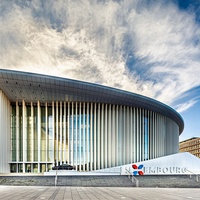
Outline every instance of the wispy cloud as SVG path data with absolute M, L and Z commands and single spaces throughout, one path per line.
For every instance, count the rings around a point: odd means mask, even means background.
M 115 87 L 142 94 L 159 100 L 170 105 L 175 101 L 180 99 L 181 95 L 192 88 L 200 85 L 200 78 L 199 80 L 200 68 L 199 62 L 200 47 L 199 43 L 200 35 L 200 26 L 196 24 L 194 15 L 185 11 L 180 11 L 176 5 L 171 3 L 164 3 L 153 1 L 147 3 L 148 1 L 131 0 L 117 1 L 108 0 L 100 1 L 63 0 L 53 1 L 55 0 L 9 1 L 4 0 L 0 2 L 0 19 L 1 24 L 0 33 L 0 52 L 1 56 L 0 63 L 0 67 L 4 68 L 21 70 L 60 76 L 98 83 Z M 195 103 L 193 99 L 187 103 L 183 102 L 178 105 L 172 105 L 180 111 L 182 111 Z
M 184 112 L 185 111 L 194 105 L 198 102 L 198 99 L 192 99 L 190 100 L 189 100 L 181 104 L 176 105 L 175 107 L 178 112 Z

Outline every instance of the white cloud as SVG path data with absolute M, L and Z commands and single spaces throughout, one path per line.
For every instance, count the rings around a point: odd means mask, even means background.
M 196 104 L 198 100 L 196 99 L 192 99 L 184 103 L 176 105 L 176 110 L 181 113 L 185 111 L 190 108 Z
M 0 15 L 1 26 L 0 39 L 1 43 L 0 48 L 1 59 L 0 60 L 0 68 L 14 69 L 66 77 L 108 85 L 112 87 L 116 87 L 155 98 L 163 102 L 171 105 L 175 100 L 179 99 L 184 92 L 200 84 L 199 73 L 200 75 L 199 57 L 200 51 L 198 42 L 200 34 L 200 28 L 195 22 L 194 16 L 188 13 L 181 11 L 173 4 L 169 4 L 155 3 L 149 6 L 141 3 L 141 1 L 134 0 L 126 1 L 91 1 L 87 0 L 83 1 L 79 0 L 74 1 L 70 0 L 46 1 L 34 0 L 25 3 L 24 1 L 11 1 L 13 2 L 2 1 L 0 5 L 2 11 Z M 129 68 L 127 67 L 126 62 L 132 57 Z M 183 103 L 183 109 L 192 104 L 192 99 L 187 106 Z M 180 106 L 177 110 L 181 110 Z

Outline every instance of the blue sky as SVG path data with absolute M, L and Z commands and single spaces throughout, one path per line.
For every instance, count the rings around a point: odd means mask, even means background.
M 200 1 L 196 0 L 104 0 L 34 0 L 30 1 L 16 0 L 11 1 L 3 0 L 0 3 L 0 68 L 18 70 L 45 74 L 76 79 L 100 84 L 118 88 L 137 93 L 156 99 L 172 107 L 182 115 L 185 122 L 185 129 L 179 139 L 182 140 L 196 136 L 200 136 L 199 129 L 200 119 L 199 115 L 200 105 L 200 7 Z

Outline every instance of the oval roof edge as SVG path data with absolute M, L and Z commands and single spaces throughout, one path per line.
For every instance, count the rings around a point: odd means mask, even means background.
M 163 112 L 167 110 L 174 114 L 175 116 L 175 120 L 179 127 L 180 134 L 181 134 L 184 128 L 184 121 L 181 115 L 174 109 L 166 104 L 154 99 L 137 93 L 128 91 L 121 89 L 108 86 L 104 85 L 101 85 L 97 83 L 88 82 L 74 79 L 64 77 L 49 75 L 36 73 L 23 71 L 14 70 L 4 69 L 0 69 L 0 73 L 6 73 L 13 74 L 26 75 L 38 77 L 43 78 L 54 79 L 52 80 L 62 81 L 67 82 L 65 81 L 71 82 L 77 84 L 79 84 L 99 88 L 107 90 L 112 91 L 126 95 L 137 97 L 150 102 L 156 106 L 157 105 L 162 108 L 163 106 L 164 110 Z M 170 113 L 169 114 L 170 116 Z

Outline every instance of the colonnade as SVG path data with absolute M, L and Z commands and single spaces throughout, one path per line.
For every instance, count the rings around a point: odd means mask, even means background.
M 163 115 L 141 108 L 137 108 L 128 106 L 107 104 L 102 103 L 54 101 L 44 103 L 39 101 L 35 102 L 23 102 L 16 102 L 12 104 L 11 127 L 11 167 L 13 171 L 20 172 L 39 172 L 48 171 L 53 166 L 67 163 L 75 167 L 73 168 L 80 171 L 88 171 L 108 168 L 155 158 L 166 155 L 178 152 L 178 143 L 179 129 L 176 123 Z

